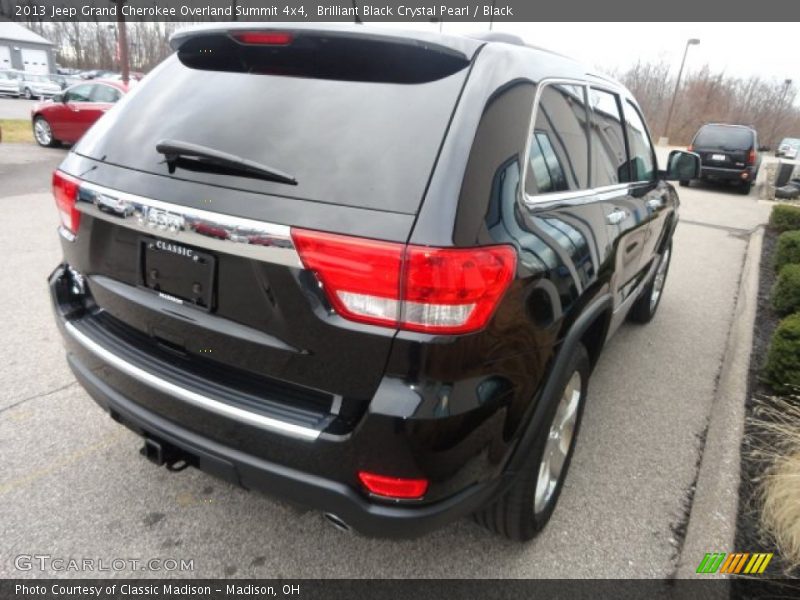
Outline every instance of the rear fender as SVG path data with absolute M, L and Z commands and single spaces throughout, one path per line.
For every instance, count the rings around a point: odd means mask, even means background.
M 525 460 L 533 449 L 544 425 L 543 421 L 553 403 L 558 401 L 561 391 L 559 387 L 572 354 L 581 342 L 582 338 L 593 324 L 599 319 L 608 319 L 607 315 L 612 309 L 612 298 L 610 294 L 605 294 L 588 306 L 569 329 L 557 350 L 550 369 L 544 384 L 540 390 L 531 416 L 513 454 L 510 459 L 506 469 L 507 473 L 513 474 L 519 471 Z

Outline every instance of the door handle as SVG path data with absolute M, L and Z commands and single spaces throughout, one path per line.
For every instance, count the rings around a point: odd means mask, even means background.
M 616 208 L 606 216 L 607 222 L 612 225 L 616 225 L 620 223 L 625 220 L 628 216 L 628 212 L 625 210 L 620 208 Z
M 664 202 L 663 198 L 653 198 L 648 200 L 646 204 L 649 209 L 654 211 L 659 209 L 664 206 Z

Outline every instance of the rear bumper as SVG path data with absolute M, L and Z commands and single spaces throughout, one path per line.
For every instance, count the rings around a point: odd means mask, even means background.
M 701 173 L 701 178 L 705 179 L 725 181 L 753 181 L 755 178 L 755 167 L 748 167 L 741 169 L 733 169 L 714 167 L 702 166 Z
M 371 503 L 346 485 L 263 460 L 217 443 L 189 431 L 137 405 L 106 384 L 74 355 L 70 354 L 67 361 L 77 379 L 99 405 L 105 409 L 113 418 L 138 434 L 178 448 L 195 459 L 195 465 L 203 471 L 248 489 L 261 491 L 312 509 L 334 514 L 355 530 L 367 536 L 401 538 L 416 537 L 476 511 L 491 497 L 497 485 L 476 485 L 450 498 L 431 505 L 416 507 L 389 506 Z
M 374 428 L 365 426 L 348 438 L 334 438 L 325 434 L 314 439 L 278 435 L 267 428 L 258 430 L 245 425 L 238 428 L 232 419 L 190 404 L 186 399 L 154 386 L 151 382 L 136 381 L 136 373 L 126 369 L 120 361 L 128 360 L 124 353 L 115 361 L 109 354 L 117 349 L 110 345 L 105 353 L 97 350 L 104 340 L 96 338 L 94 347 L 76 334 L 81 318 L 81 308 L 72 304 L 66 289 L 70 280 L 63 265 L 53 273 L 49 281 L 57 322 L 65 341 L 68 363 L 79 382 L 110 416 L 143 437 L 174 447 L 189 457 L 192 464 L 204 471 L 245 488 L 262 491 L 310 508 L 334 514 L 352 528 L 366 535 L 380 537 L 415 537 L 476 511 L 502 490 L 511 477 L 507 473 L 459 487 L 430 502 L 410 503 L 389 503 L 383 500 L 375 501 L 351 483 L 342 480 L 341 471 L 331 478 L 323 471 L 334 463 L 346 463 L 351 471 L 359 462 L 358 449 L 375 445 L 390 453 L 395 442 L 385 431 L 401 431 L 408 420 L 400 419 L 378 428 L 382 439 L 376 439 Z M 277 460 L 248 451 L 246 436 L 255 431 L 262 446 L 269 446 Z M 181 406 L 181 412 L 159 412 L 169 403 Z M 216 440 L 207 434 L 210 429 L 226 434 Z M 197 414 L 205 423 L 205 431 L 195 425 Z M 315 472 L 305 466 L 310 464 L 321 465 Z M 369 440 L 354 439 L 369 434 Z M 369 416 L 380 422 L 385 417 Z

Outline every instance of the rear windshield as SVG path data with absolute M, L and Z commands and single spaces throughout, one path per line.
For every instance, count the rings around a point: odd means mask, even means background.
M 75 149 L 78 154 L 137 170 L 219 186 L 336 204 L 413 214 L 417 211 L 449 121 L 466 78 L 468 62 L 457 70 L 433 80 L 429 70 L 421 83 L 361 81 L 190 68 L 173 56 L 145 79 L 81 140 Z M 227 174 L 223 175 L 178 168 L 172 175 L 155 146 L 165 139 L 208 147 L 271 167 L 295 178 L 297 185 Z
M 694 138 L 693 146 L 698 147 L 737 149 L 750 149 L 753 145 L 753 132 L 748 129 L 740 127 L 712 126 L 703 126 Z

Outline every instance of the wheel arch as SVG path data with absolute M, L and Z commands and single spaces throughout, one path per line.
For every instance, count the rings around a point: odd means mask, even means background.
M 513 473 L 517 471 L 535 444 L 548 408 L 552 402 L 557 401 L 560 395 L 559 383 L 569 362 L 570 356 L 580 344 L 584 344 L 589 354 L 592 369 L 598 359 L 607 335 L 612 309 L 612 296 L 606 292 L 586 307 L 569 329 L 555 352 L 550 368 L 537 394 L 532 414 L 524 426 L 523 432 L 506 468 L 507 472 Z

